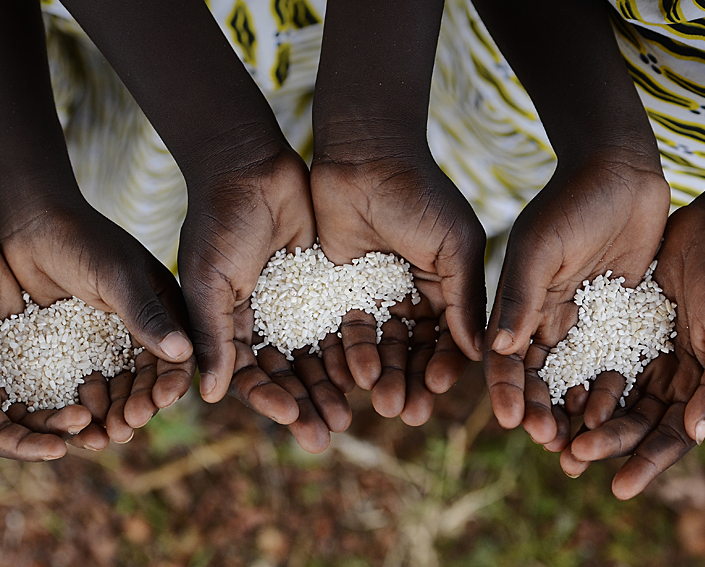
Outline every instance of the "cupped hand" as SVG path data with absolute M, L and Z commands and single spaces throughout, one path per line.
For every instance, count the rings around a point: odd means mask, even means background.
M 559 162 L 556 172 L 546 187 L 530 202 L 519 216 L 511 232 L 495 302 L 490 318 L 485 346 L 485 371 L 495 416 L 503 427 L 512 428 L 522 424 L 534 441 L 547 445 L 566 432 L 566 413 L 559 408 L 552 408 L 547 386 L 537 375 L 550 349 L 566 336 L 568 331 L 577 321 L 577 307 L 573 302 L 574 294 L 584 280 L 591 280 L 611 268 L 615 277 L 624 276 L 626 286 L 634 287 L 643 277 L 659 246 L 668 214 L 669 190 L 658 163 L 637 153 L 619 148 L 586 157 L 577 163 L 564 165 Z
M 83 405 L 71 405 L 58 410 L 38 410 L 30 413 L 23 403 L 12 404 L 6 412 L 0 412 L 0 457 L 26 461 L 52 460 L 62 457 L 66 452 L 66 442 L 98 450 L 103 448 L 108 442 L 103 428 L 92 426 L 93 412 L 99 410 L 93 403 L 94 399 L 90 396 L 91 380 L 87 380 L 79 388 L 87 403 Z M 24 307 L 20 286 L 5 262 L 4 258 L 0 254 L 0 320 L 23 311 Z M 0 401 L 4 402 L 8 398 L 5 390 L 0 388 Z
M 314 243 L 316 236 L 307 167 L 298 155 L 289 148 L 281 148 L 267 159 L 217 175 L 189 189 L 189 210 L 182 229 L 179 256 L 180 275 L 192 325 L 192 334 L 200 371 L 200 390 L 204 401 L 217 402 L 228 392 L 259 413 L 288 426 L 303 449 L 317 453 L 328 447 L 331 431 L 342 431 L 349 426 L 351 415 L 344 393 L 329 380 L 321 360 L 306 349 L 295 353 L 293 364 L 272 347 L 260 349 L 257 356 L 252 352 L 254 319 L 250 298 L 261 272 L 274 252 L 283 248 L 293 251 L 295 247 L 308 248 Z
M 340 340 L 330 336 L 324 344 L 323 357 L 331 378 L 343 384 L 352 377 L 357 385 L 372 392 L 372 404 L 380 414 L 387 417 L 400 415 L 405 424 L 420 425 L 430 418 L 434 395 L 447 391 L 460 376 L 469 358 L 480 361 L 485 319 L 484 254 L 485 234 L 469 204 L 426 151 L 421 154 L 361 157 L 352 154 L 341 158 L 339 151 L 334 159 L 325 151 L 320 151 L 311 169 L 311 188 L 321 246 L 329 259 L 336 264 L 347 263 L 372 251 L 398 254 L 411 264 L 421 302 L 414 307 L 409 298 L 391 309 L 394 318 L 384 324 L 381 342 L 377 345 L 376 324 L 373 316 L 353 310 L 343 318 Z M 411 338 L 403 318 L 416 321 Z
M 667 297 L 677 305 L 675 352 L 661 355 L 647 367 L 639 381 L 639 388 L 628 395 L 626 408 L 608 416 L 616 404 L 600 403 L 588 398 L 586 411 L 597 417 L 590 430 L 579 433 L 561 456 L 561 463 L 565 471 L 572 476 L 580 475 L 592 461 L 621 456 L 631 456 L 615 476 L 612 487 L 614 494 L 621 499 L 628 499 L 638 494 L 659 474 L 684 456 L 686 452 L 705 437 L 705 341 L 705 248 L 699 236 L 705 229 L 705 199 L 699 197 L 690 205 L 675 212 L 668 221 L 654 277 Z
M 179 287 L 173 275 L 134 238 L 90 207 L 76 192 L 57 199 L 49 192 L 34 192 L 40 196 L 21 205 L 12 217 L 4 217 L 0 234 L 0 244 L 9 266 L 21 287 L 41 306 L 47 306 L 61 299 L 76 296 L 95 308 L 116 313 L 123 319 L 134 340 L 151 353 L 155 361 L 153 376 L 145 380 L 138 369 L 137 377 L 128 371 L 108 382 L 97 373 L 89 376 L 79 392 L 81 401 L 92 417 L 92 421 L 72 443 L 99 449 L 107 444 L 109 436 L 122 443 L 132 437 L 132 428 L 144 425 L 158 410 L 174 403 L 187 391 L 195 371 L 193 349 L 185 331 L 186 312 Z M 127 385 L 116 395 L 118 384 Z

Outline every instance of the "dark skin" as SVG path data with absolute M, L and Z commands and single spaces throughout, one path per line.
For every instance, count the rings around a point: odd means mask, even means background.
M 485 317 L 485 295 L 483 269 L 485 234 L 467 201 L 440 169 L 427 149 L 426 128 L 431 76 L 443 6 L 443 1 L 382 2 L 331 0 L 327 5 L 323 42 L 314 100 L 314 158 L 311 170 L 311 188 L 322 249 L 334 263 L 345 263 L 372 250 L 397 253 L 411 263 L 422 300 L 416 307 L 408 300 L 392 309 L 395 317 L 384 326 L 382 342 L 377 346 L 373 317 L 355 310 L 344 316 L 341 339 L 328 338 L 324 357 L 327 368 L 344 359 L 356 384 L 371 391 L 373 405 L 382 416 L 400 416 L 406 424 L 419 425 L 430 418 L 434 395 L 445 392 L 456 382 L 469 358 L 480 360 Z M 411 340 L 400 317 L 418 321 Z
M 131 438 L 133 428 L 142 426 L 161 408 L 171 405 L 183 395 L 190 385 L 195 369 L 192 347 L 185 330 L 185 310 L 178 285 L 171 273 L 131 236 L 90 207 L 81 194 L 75 180 L 53 101 L 39 3 L 25 3 L 7 3 L 0 27 L 0 113 L 2 117 L 0 171 L 0 248 L 16 281 L 41 307 L 75 295 L 94 307 L 120 315 L 136 341 L 153 354 L 155 364 L 150 375 L 143 368 L 147 355 L 137 361 L 141 371 L 136 376 L 125 372 L 108 385 L 103 376 L 91 375 L 79 392 L 83 408 L 77 407 L 51 414 L 58 417 L 43 420 L 44 412 L 25 413 L 19 405 L 7 414 L 10 419 L 52 434 L 81 431 L 71 442 L 94 449 L 104 448 L 110 438 L 123 443 Z M 58 456 L 60 446 L 53 440 L 48 454 Z M 22 304 L 16 304 L 11 309 L 22 310 Z M 118 396 L 116 389 L 121 383 L 123 387 Z
M 312 246 L 316 233 L 307 167 L 286 141 L 270 108 L 202 1 L 189 0 L 175 4 L 163 0 L 152 2 L 105 0 L 89 3 L 70 0 L 64 3 L 110 62 L 171 151 L 185 177 L 189 194 L 188 214 L 182 228 L 179 255 L 179 270 L 191 324 L 191 334 L 201 374 L 200 391 L 206 402 L 217 402 L 228 392 L 258 412 L 288 426 L 303 448 L 314 453 L 324 450 L 330 442 L 330 432 L 347 429 L 352 416 L 344 394 L 353 384 L 331 381 L 321 358 L 297 351 L 293 365 L 272 347 L 260 350 L 257 359 L 251 349 L 254 318 L 249 299 L 261 271 L 275 250 Z
M 592 461 L 623 456 L 631 456 L 613 479 L 612 490 L 619 499 L 627 499 L 636 496 L 659 474 L 681 458 L 697 443 L 702 443 L 705 433 L 703 425 L 705 416 L 705 312 L 704 304 L 705 248 L 699 236 L 705 228 L 705 198 L 700 196 L 688 206 L 678 210 L 669 218 L 654 277 L 667 297 L 677 305 L 675 352 L 660 356 L 647 368 L 639 379 L 640 387 L 627 398 L 628 406 L 624 411 L 617 407 L 614 398 L 611 404 L 595 402 L 589 397 L 585 411 L 586 416 L 590 413 L 593 419 L 589 431 L 582 431 L 561 454 L 561 465 L 569 476 L 580 476 Z
M 537 11 L 532 3 L 512 1 L 509 5 L 480 0 L 474 4 L 497 43 L 534 102 L 558 158 L 557 170 L 547 186 L 524 209 L 513 226 L 485 343 L 485 371 L 494 411 L 501 425 L 510 429 L 522 424 L 535 442 L 560 450 L 569 427 L 568 416 L 580 412 L 583 394 L 571 392 L 567 411 L 551 406 L 547 387 L 536 373 L 543 365 L 548 351 L 566 336 L 568 329 L 577 322 L 577 309 L 572 298 L 584 279 L 591 280 L 610 269 L 626 279 L 625 285 L 634 287 L 643 277 L 658 248 L 668 214 L 670 191 L 662 173 L 657 147 L 648 120 L 619 51 L 609 21 L 607 3 L 587 0 L 550 1 Z
M 69 406 L 60 410 L 40 410 L 30 413 L 23 404 L 17 403 L 12 405 L 6 413 L 0 412 L 0 457 L 26 461 L 52 460 L 63 456 L 66 452 L 66 441 L 79 446 L 98 449 L 103 447 L 104 441 L 101 435 L 86 429 L 92 421 L 91 411 L 86 407 L 78 405 Z M 4 319 L 13 314 L 21 312 L 24 308 L 20 287 L 2 257 L 0 257 L 0 318 Z M 3 388 L 0 392 L 0 400 L 8 399 Z

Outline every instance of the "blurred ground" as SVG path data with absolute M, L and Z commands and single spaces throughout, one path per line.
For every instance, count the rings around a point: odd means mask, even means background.
M 632 502 L 620 503 L 609 493 L 610 481 L 619 463 L 596 464 L 579 479 L 571 480 L 560 471 L 557 458 L 533 444 L 522 431 L 503 432 L 493 419 L 478 372 L 470 372 L 447 394 L 438 398 L 433 420 L 421 428 L 408 428 L 398 420 L 385 420 L 375 415 L 364 391 L 350 396 L 355 418 L 350 432 L 334 436 L 332 447 L 318 457 L 302 452 L 287 432 L 230 399 L 209 407 L 194 393 L 160 414 L 126 446 L 114 445 L 101 453 L 73 450 L 57 463 L 0 462 L 0 567 L 136 566 L 183 567 L 388 567 L 689 566 L 705 565 L 705 472 L 702 451 L 695 450 Z

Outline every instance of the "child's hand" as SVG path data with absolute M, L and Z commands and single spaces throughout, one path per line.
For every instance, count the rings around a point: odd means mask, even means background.
M 85 432 L 92 419 L 91 412 L 85 407 L 79 405 L 69 406 L 59 410 L 41 410 L 29 413 L 23 403 L 10 406 L 7 413 L 0 412 L 0 457 L 24 461 L 52 460 L 62 457 L 66 451 L 65 439 L 71 439 L 82 446 L 88 444 L 91 448 L 102 449 L 106 443 L 101 432 Z M 24 307 L 20 287 L 0 254 L 0 320 L 23 311 Z M 4 389 L 0 389 L 0 402 L 4 402 L 8 397 Z
M 660 473 L 681 458 L 697 441 L 702 442 L 704 435 L 702 423 L 705 416 L 705 326 L 705 311 L 703 300 L 705 293 L 705 249 L 699 236 L 705 231 L 705 200 L 701 196 L 690 205 L 675 212 L 668 222 L 654 277 L 668 298 L 677 304 L 675 353 L 661 356 L 650 365 L 639 378 L 638 385 L 627 398 L 627 408 L 606 419 L 616 407 L 616 398 L 604 395 L 601 403 L 593 403 L 592 393 L 585 409 L 597 418 L 590 425 L 592 430 L 578 435 L 560 457 L 565 472 L 573 476 L 583 473 L 591 461 L 620 456 L 632 455 L 613 480 L 613 491 L 619 499 L 628 499 L 639 493 Z M 613 379 L 612 392 L 625 385 Z
M 289 148 L 282 147 L 269 159 L 210 179 L 199 186 L 189 188 L 189 210 L 182 231 L 179 255 L 180 273 L 192 325 L 192 335 L 201 373 L 201 395 L 207 402 L 216 402 L 229 392 L 254 410 L 289 427 L 304 449 L 317 453 L 329 444 L 329 431 L 342 431 L 350 424 L 351 414 L 343 393 L 329 380 L 321 360 L 304 352 L 296 354 L 293 366 L 274 347 L 260 349 L 256 358 L 251 348 L 254 318 L 249 300 L 262 270 L 274 252 L 283 248 L 309 248 L 315 241 L 316 231 L 309 187 L 308 170 L 299 156 Z
M 20 285 L 39 305 L 44 306 L 74 295 L 96 308 L 119 314 L 135 340 L 149 351 L 155 364 L 143 371 L 138 361 L 138 374 L 123 373 L 109 382 L 97 374 L 88 377 L 79 391 L 81 401 L 93 417 L 93 422 L 81 435 L 90 435 L 90 447 L 97 448 L 108 443 L 108 435 L 118 441 L 128 441 L 132 434 L 132 428 L 144 425 L 158 409 L 171 405 L 183 395 L 190 385 L 195 369 L 192 347 L 184 329 L 185 310 L 178 284 L 170 272 L 130 235 L 91 208 L 76 191 L 72 194 L 68 188 L 62 199 L 34 187 L 26 192 L 36 197 L 17 205 L 12 215 L 4 215 L 0 235 L 0 242 L 9 266 Z
M 13 403 L 6 412 L 0 412 L 0 457 L 26 461 L 51 460 L 62 457 L 66 451 L 66 442 L 82 447 L 98 450 L 104 448 L 109 440 L 102 426 L 93 422 L 93 414 L 102 412 L 99 398 L 93 397 L 95 377 L 105 383 L 103 376 L 89 376 L 79 389 L 82 405 L 71 405 L 58 410 L 47 409 L 29 412 L 24 403 Z M 20 286 L 0 254 L 0 321 L 12 315 L 21 313 L 25 308 Z M 0 403 L 8 399 L 5 390 L 0 388 Z
M 617 275 L 626 277 L 625 285 L 633 287 L 642 279 L 658 248 L 669 208 L 669 188 L 658 168 L 641 165 L 638 154 L 617 150 L 588 159 L 574 167 L 559 166 L 550 182 L 519 216 L 511 233 L 497 295 L 488 328 L 485 356 L 486 374 L 494 411 L 502 427 L 514 428 L 521 423 L 536 442 L 547 444 L 554 440 L 558 432 L 554 411 L 560 416 L 559 423 L 566 423 L 562 410 L 552 410 L 547 387 L 537 375 L 550 349 L 566 336 L 567 330 L 577 322 L 577 307 L 573 302 L 574 293 L 584 280 L 591 280 L 610 269 Z M 591 412 L 600 410 L 593 405 Z
M 342 342 L 332 339 L 323 354 L 328 369 L 349 367 L 356 384 L 371 391 L 373 405 L 380 414 L 387 417 L 399 415 L 406 424 L 420 425 L 429 419 L 433 403 L 433 395 L 447 391 L 460 376 L 469 357 L 480 360 L 485 312 L 485 294 L 483 272 L 484 232 L 468 203 L 448 178 L 442 173 L 429 154 L 411 157 L 363 159 L 352 155 L 346 161 L 329 159 L 330 154 L 322 149 L 312 168 L 311 185 L 321 246 L 333 263 L 346 263 L 371 251 L 394 252 L 411 263 L 417 289 L 422 297 L 421 303 L 413 307 L 409 298 L 391 310 L 395 317 L 383 326 L 384 335 L 380 344 L 376 345 L 376 324 L 372 316 L 354 310 L 343 318 Z M 416 321 L 412 339 L 401 320 L 402 316 Z

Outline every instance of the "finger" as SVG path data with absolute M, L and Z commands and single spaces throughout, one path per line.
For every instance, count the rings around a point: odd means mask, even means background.
M 566 475 L 571 478 L 577 478 L 583 474 L 589 467 L 591 463 L 577 460 L 571 451 L 571 447 L 570 445 L 561 452 L 560 459 L 560 466 Z
M 544 331 L 543 336 L 537 335 L 529 346 L 523 361 L 524 371 L 524 414 L 522 425 L 534 442 L 542 444 L 550 443 L 557 436 L 557 426 L 554 416 L 554 409 L 547 384 L 539 377 L 538 372 L 543 367 L 551 345 L 558 342 L 555 336 L 546 336 Z
M 483 358 L 484 370 L 493 411 L 500 425 L 507 429 L 513 429 L 522 423 L 525 409 L 524 390 L 525 371 L 524 362 L 525 352 L 502 355 L 491 348 L 497 332 L 497 325 L 500 313 L 500 298 L 496 296 L 488 325 Z
M 111 404 L 110 400 L 108 380 L 103 375 L 98 372 L 92 372 L 83 378 L 84 383 L 79 385 L 78 392 L 81 405 L 88 409 L 92 415 L 93 421 L 102 426 L 105 424 L 109 409 Z
M 46 461 L 61 458 L 66 452 L 66 444 L 62 439 L 52 434 L 36 433 L 21 425 L 12 422 L 4 413 L 0 412 L 0 457 L 23 461 Z
M 187 304 L 194 348 L 200 372 L 200 394 L 205 401 L 212 403 L 219 401 L 228 391 L 234 371 L 236 356 L 236 349 L 233 343 L 235 332 L 233 316 L 235 309 L 233 292 L 227 280 L 216 276 L 200 274 L 197 278 L 186 272 L 181 279 Z
M 281 353 L 272 347 L 266 347 L 259 350 L 257 357 L 249 345 L 235 340 L 234 346 L 237 350 L 234 372 L 228 393 L 255 411 L 281 424 L 288 425 L 296 421 L 299 416 L 299 409 L 296 399 L 288 392 L 269 377 L 270 371 L 278 367 L 278 357 Z
M 411 350 L 408 355 L 406 378 L 406 396 L 404 408 L 399 416 L 406 425 L 416 426 L 421 425 L 427 422 L 431 415 L 434 403 L 434 394 L 426 387 L 425 375 L 426 369 L 435 349 L 435 338 L 436 334 L 434 320 L 430 319 L 423 319 L 418 321 L 413 330 L 413 334 L 410 341 Z
M 80 403 L 89 411 L 92 417 L 92 422 L 76 435 L 68 439 L 68 443 L 77 447 L 97 451 L 104 449 L 109 444 L 110 438 L 104 426 L 108 422 L 111 406 L 109 381 L 104 376 L 97 372 L 93 372 L 84 378 L 84 383 L 79 386 L 78 390 Z
M 467 366 L 468 360 L 456 343 L 451 335 L 447 320 L 446 314 L 442 314 L 438 322 L 438 333 L 434 353 L 426 368 L 425 379 L 427 388 L 435 394 L 442 394 L 449 390 L 458 380 Z
M 380 378 L 372 389 L 371 398 L 374 409 L 382 416 L 389 418 L 398 416 L 404 408 L 406 396 L 406 367 L 409 339 L 409 331 L 405 323 L 394 317 L 382 325 L 383 334 L 378 349 L 382 369 Z
M 168 269 L 154 259 L 154 263 L 146 267 L 146 278 L 144 272 L 130 273 L 123 274 L 118 282 L 106 287 L 106 296 L 103 300 L 113 308 L 124 321 L 127 328 L 139 343 L 158 357 L 173 362 L 182 362 L 188 359 L 194 350 L 182 326 L 176 321 L 176 315 L 167 308 L 159 296 L 170 298 L 179 294 L 178 284 Z
M 357 385 L 366 390 L 371 390 L 380 378 L 382 367 L 377 348 L 377 325 L 373 316 L 358 310 L 351 310 L 343 318 L 341 326 L 342 341 L 348 367 Z
M 626 500 L 637 495 L 659 474 L 683 457 L 695 444 L 685 431 L 684 423 L 685 403 L 676 403 L 671 405 L 656 429 L 637 447 L 633 455 L 622 467 L 613 480 L 612 489 L 615 496 L 621 500 Z
M 40 410 L 32 412 L 26 412 L 22 418 L 14 421 L 34 432 L 51 434 L 59 437 L 66 438 L 77 434 L 91 423 L 92 416 L 88 409 L 79 405 L 71 405 L 58 410 Z M 13 407 L 18 406 L 23 404 L 13 404 Z
M 657 425 L 666 411 L 667 407 L 662 401 L 652 396 L 646 396 L 637 403 L 631 411 L 622 417 L 612 419 L 596 429 L 586 432 L 575 439 L 572 444 L 572 453 L 580 461 L 593 461 L 624 456 L 632 453 L 639 444 Z
M 129 426 L 124 415 L 125 404 L 131 393 L 134 376 L 131 372 L 123 372 L 108 381 L 108 386 L 110 401 L 110 406 L 105 421 L 107 436 L 117 443 L 126 443 L 131 440 L 134 434 L 133 428 Z
M 11 314 L 18 314 L 24 311 L 25 306 L 20 286 L 2 255 L 0 255 L 0 291 L 0 320 L 8 318 Z
M 563 409 L 557 406 L 553 406 L 552 411 L 556 426 L 556 434 L 554 439 L 544 445 L 545 449 L 550 452 L 561 452 L 571 443 L 571 422 L 569 417 Z
M 193 382 L 196 368 L 196 359 L 194 354 L 187 361 L 180 363 L 171 363 L 161 359 L 157 360 L 157 379 L 152 391 L 152 400 L 157 408 L 163 409 L 172 405 L 184 396 Z
M 196 355 L 192 352 L 186 360 L 172 361 L 159 357 L 156 362 L 156 369 L 157 379 L 152 390 L 152 399 L 157 408 L 162 409 L 168 407 L 180 399 L 187 391 L 193 381 L 196 369 Z M 188 323 L 184 298 L 179 288 L 169 285 L 158 291 L 158 297 L 167 310 L 175 316 L 184 329 L 188 329 Z
M 331 381 L 344 393 L 348 393 L 353 390 L 355 386 L 355 382 L 348 367 L 341 337 L 338 337 L 336 333 L 329 333 L 319 344 L 322 354 L 325 370 Z
M 143 426 L 157 413 L 158 409 L 153 400 L 153 389 L 157 379 L 157 357 L 149 351 L 142 351 L 135 361 L 135 371 L 129 396 L 124 405 L 124 420 L 133 430 Z
M 700 379 L 700 384 L 687 404 L 684 416 L 685 427 L 688 434 L 691 438 L 696 441 L 698 445 L 701 445 L 705 439 L 705 373 L 703 373 Z
M 525 374 L 523 353 L 504 356 L 491 349 L 490 346 L 494 338 L 492 320 L 499 318 L 498 305 L 496 302 L 491 315 L 483 360 L 485 375 L 493 411 L 500 425 L 507 429 L 513 429 L 523 422 L 525 406 L 524 399 L 524 386 Z
M 321 359 L 315 354 L 309 354 L 306 348 L 293 353 L 294 359 L 294 371 L 308 391 L 310 397 L 318 413 L 332 432 L 342 432 L 348 428 L 352 420 L 352 413 L 344 394 L 331 382 L 326 373 Z
M 552 246 L 538 245 L 521 232 L 521 214 L 511 231 L 497 293 L 497 301 L 495 306 L 499 312 L 492 327 L 493 339 L 491 345 L 492 350 L 503 355 L 515 354 L 526 349 L 533 333 L 538 328 L 549 285 L 562 262 L 561 253 L 561 246 Z
M 486 237 L 473 212 L 471 212 L 474 222 L 469 221 L 467 226 L 478 226 L 477 230 L 467 232 L 464 242 L 459 242 L 454 238 L 445 239 L 438 255 L 437 270 L 442 279 L 441 286 L 446 305 L 446 315 L 449 329 L 454 342 L 467 357 L 475 361 L 482 361 L 487 302 L 484 273 L 484 258 Z
M 102 426 L 92 421 L 93 416 L 87 407 L 76 404 L 68 406 L 59 410 L 40 410 L 33 412 L 29 412 L 24 404 L 13 404 L 8 411 L 8 417 L 12 420 L 35 432 L 49 434 L 62 438 L 68 443 L 81 448 L 86 448 L 97 451 L 103 449 L 108 444 L 109 440 Z M 104 377 L 99 376 L 104 383 Z
M 619 400 L 622 398 L 626 383 L 625 378 L 620 374 L 614 371 L 607 371 L 599 374 L 590 387 L 589 398 L 586 405 L 584 415 L 584 420 L 587 427 L 592 430 L 596 429 L 609 420 L 619 405 Z
M 584 384 L 582 385 L 574 386 L 568 389 L 565 395 L 565 403 L 564 408 L 566 413 L 571 417 L 577 417 L 584 414 L 590 395 L 590 390 L 592 390 L 592 385 L 588 384 L 589 391 L 586 389 Z
M 535 443 L 543 444 L 547 444 L 554 440 L 558 431 L 557 425 L 554 416 L 549 391 L 545 382 L 536 376 L 527 373 L 525 380 L 525 411 L 522 426 Z
M 76 435 L 68 438 L 66 442 L 76 447 L 96 451 L 103 450 L 109 443 L 110 439 L 104 427 L 94 422 L 92 422 Z
M 263 371 L 270 377 L 272 381 L 286 391 L 296 402 L 298 406 L 298 416 L 296 420 L 288 425 L 289 429 L 303 449 L 312 453 L 322 452 L 330 443 L 330 430 L 319 414 L 306 389 L 294 372 L 290 364 L 281 353 L 271 347 L 260 349 L 258 356 L 258 362 Z

